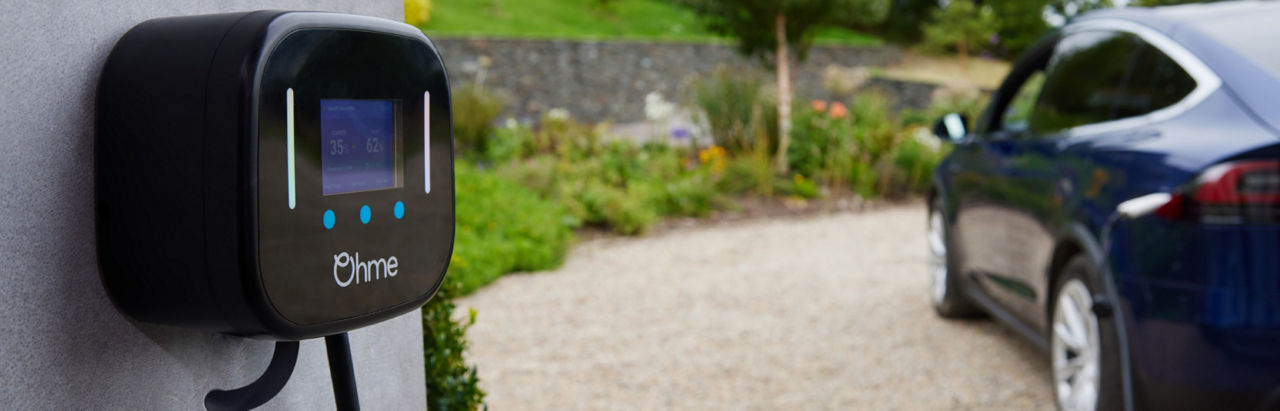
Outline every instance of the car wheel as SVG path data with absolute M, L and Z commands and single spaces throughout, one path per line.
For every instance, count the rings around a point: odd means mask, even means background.
M 1119 366 L 1118 346 L 1113 318 L 1101 318 L 1094 310 L 1095 297 L 1101 289 L 1095 280 L 1093 265 L 1083 256 L 1075 256 L 1064 268 L 1055 289 L 1051 314 L 1050 352 L 1055 400 L 1059 410 L 1069 411 L 1117 410 L 1122 407 Z
M 928 223 L 928 242 L 930 254 L 928 270 L 932 305 L 939 316 L 946 318 L 961 318 L 977 316 L 980 312 L 965 296 L 960 284 L 959 278 L 954 274 L 954 256 L 951 252 L 951 239 L 944 215 L 941 199 L 937 199 L 930 208 Z

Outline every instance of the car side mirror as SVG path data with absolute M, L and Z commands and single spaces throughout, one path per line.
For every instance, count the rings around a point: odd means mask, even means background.
M 968 132 L 966 128 L 967 118 L 965 115 L 956 113 L 948 113 L 934 123 L 933 130 L 934 135 L 945 141 L 952 142 L 956 141 L 964 137 Z

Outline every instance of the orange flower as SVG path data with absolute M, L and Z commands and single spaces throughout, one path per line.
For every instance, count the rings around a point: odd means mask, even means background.
M 843 104 L 839 102 L 835 102 L 830 105 L 828 113 L 829 117 L 833 119 L 840 119 L 848 116 L 849 112 L 847 108 Z
M 811 107 L 814 111 L 818 112 L 822 112 L 826 111 L 827 107 L 827 102 L 823 100 L 813 100 L 811 103 Z
M 713 144 L 709 147 L 699 151 L 698 155 L 701 162 L 705 164 L 709 164 L 712 172 L 719 173 L 724 169 L 726 161 L 725 160 L 726 151 L 722 147 Z

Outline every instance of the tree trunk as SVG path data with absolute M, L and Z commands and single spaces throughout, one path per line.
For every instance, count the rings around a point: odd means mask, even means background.
M 779 133 L 778 140 L 778 150 L 776 154 L 776 168 L 779 173 L 785 174 L 789 172 L 789 165 L 787 154 L 789 144 L 791 127 L 791 112 L 792 98 L 791 79 L 789 71 L 789 60 L 786 31 L 786 19 L 784 14 L 780 13 L 776 17 L 775 27 L 777 46 L 775 58 L 778 90 L 778 104 L 777 108 Z
M 957 43 L 957 50 L 958 52 L 960 65 L 962 66 L 962 71 L 967 74 L 969 71 L 969 64 L 968 60 L 969 54 L 967 42 L 961 41 Z

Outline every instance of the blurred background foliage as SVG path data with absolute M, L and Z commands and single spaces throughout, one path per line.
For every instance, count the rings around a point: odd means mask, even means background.
M 996 35 L 997 26 L 995 13 L 990 5 L 975 5 L 971 0 L 952 0 L 947 6 L 933 11 L 932 15 L 934 24 L 924 26 L 924 45 L 936 51 L 956 51 L 963 66 L 967 66 L 967 60 L 971 52 L 981 50 L 984 46 L 997 44 L 999 39 Z
M 852 27 L 878 24 L 886 18 L 891 0 L 668 0 L 697 14 L 702 24 L 711 32 L 734 38 L 740 51 L 748 56 L 767 55 L 777 47 L 777 37 L 773 27 L 778 16 L 785 17 L 785 37 L 800 61 L 804 59 L 807 49 L 821 32 L 816 29 L 827 27 L 848 30 Z
M 405 22 L 411 25 L 418 26 L 424 25 L 430 20 L 431 10 L 431 0 L 404 0 L 404 7 Z
M 430 35 L 470 35 L 533 38 L 650 40 L 665 41 L 725 41 L 725 39 L 702 25 L 693 11 L 680 6 L 671 0 L 435 0 L 431 11 L 430 20 L 422 23 L 410 22 L 422 28 Z M 880 42 L 879 38 L 857 30 L 835 28 L 817 33 L 816 40 L 819 44 L 874 45 Z M 420 2 L 426 0 L 406 0 Z
M 422 28 L 430 35 L 464 35 L 536 38 L 649 40 L 654 41 L 731 41 L 712 27 L 705 25 L 688 5 L 703 6 L 718 3 L 740 3 L 702 0 L 405 0 L 406 22 Z M 953 31 L 968 21 L 945 19 L 946 13 L 939 14 L 939 10 L 953 7 L 990 11 L 990 26 L 999 40 L 968 50 L 976 55 L 986 52 L 997 58 L 1013 59 L 1048 30 L 1081 13 L 1126 4 L 1130 6 L 1157 6 L 1209 2 L 1214 0 L 810 0 L 792 0 L 785 3 L 800 7 L 820 3 L 829 6 L 819 17 L 831 26 L 814 31 L 810 37 L 817 44 L 868 46 L 887 42 L 911 47 L 923 43 L 925 30 Z M 772 40 L 766 36 L 750 44 L 766 44 Z
M 758 77 L 725 69 L 709 73 L 693 82 L 689 99 L 704 122 L 704 139 L 662 136 L 649 140 L 611 135 L 608 124 L 584 124 L 553 108 L 533 125 L 502 118 L 492 104 L 502 100 L 487 90 L 464 86 L 454 96 L 455 126 L 459 210 L 463 210 L 464 194 L 483 197 L 491 190 L 513 192 L 512 196 L 533 197 L 539 201 L 518 201 L 513 197 L 489 203 L 465 203 L 479 218 L 475 222 L 501 223 L 502 218 L 522 214 L 521 206 L 539 210 L 539 214 L 558 213 L 558 217 L 545 217 L 524 230 L 509 230 L 501 238 L 541 234 L 534 226 L 553 225 L 568 231 L 578 227 L 594 227 L 626 235 L 642 233 L 661 218 L 671 216 L 702 216 L 734 207 L 734 198 L 744 195 L 813 197 L 854 194 L 870 197 L 907 197 L 927 188 L 928 174 L 946 150 L 927 130 L 933 118 L 947 111 L 961 111 L 975 117 L 986 98 L 981 96 L 945 99 L 929 110 L 890 112 L 891 98 L 877 93 L 861 93 L 847 101 L 807 100 L 792 107 L 797 116 L 794 143 L 785 154 L 792 172 L 783 175 L 769 169 L 768 158 L 776 154 L 776 126 L 769 115 L 776 103 Z M 459 244 L 472 224 L 459 213 Z M 464 293 L 493 279 L 465 280 Z M 508 216 L 488 215 L 485 206 L 507 211 Z M 523 270 L 534 270 L 541 264 L 503 265 Z M 560 236 L 542 235 L 535 243 Z M 559 252 L 542 254 L 561 257 Z M 555 204 L 554 212 L 544 204 Z
M 981 90 L 936 93 L 929 109 L 893 111 L 892 97 L 874 92 L 832 91 L 822 96 L 797 95 L 791 106 L 790 144 L 779 153 L 779 96 L 770 79 L 740 68 L 726 67 L 694 78 L 684 96 L 674 96 L 698 122 L 700 130 L 662 129 L 649 139 L 614 135 L 609 124 L 586 124 L 563 109 L 546 110 L 540 119 L 521 121 L 503 117 L 509 102 L 481 84 L 454 84 L 453 98 L 457 216 L 453 258 L 442 291 L 422 309 L 429 408 L 472 410 L 484 407 L 476 369 L 464 363 L 465 333 L 478 313 L 456 313 L 453 298 L 467 295 L 508 273 L 551 269 L 561 265 L 579 230 L 603 230 L 622 235 L 641 234 L 666 217 L 701 217 L 736 208 L 743 198 L 790 203 L 847 197 L 905 199 L 922 194 L 929 187 L 931 174 L 950 148 L 929 133 L 933 120 L 954 111 L 976 121 L 988 97 Z M 890 43 L 938 56 L 929 59 L 1014 59 L 1054 27 L 1085 11 L 1115 6 L 1111 0 L 795 0 L 796 5 L 821 4 L 822 15 L 800 16 L 822 21 L 822 28 L 793 33 L 807 43 L 863 46 Z M 725 1 L 699 0 L 405 0 L 405 20 L 432 35 L 467 35 L 545 38 L 728 42 L 714 23 L 733 20 L 706 16 Z M 766 54 L 773 40 L 757 33 L 737 40 L 740 47 L 758 47 Z M 943 77 L 1004 77 L 972 72 L 967 62 L 957 72 L 941 71 Z M 1197 2 L 1185 0 L 1132 0 L 1131 7 Z M 788 172 L 780 172 L 773 160 L 785 160 Z
M 456 225 L 454 253 L 443 290 L 423 309 L 429 398 L 432 409 L 477 409 L 484 399 L 473 368 L 466 365 L 460 354 L 466 348 L 465 333 L 477 313 L 458 319 L 451 299 L 471 293 L 507 273 L 552 269 L 562 263 L 578 228 L 592 227 L 624 235 L 641 234 L 664 217 L 701 217 L 735 207 L 735 199 L 746 197 L 805 199 L 849 196 L 903 198 L 918 195 L 928 188 L 930 175 L 947 150 L 927 130 L 928 120 L 948 111 L 978 112 L 984 102 L 981 97 L 946 101 L 929 110 L 891 113 L 887 96 L 866 92 L 847 102 L 818 100 L 795 104 L 796 130 L 785 156 L 793 172 L 779 175 L 773 166 L 776 126 L 766 114 L 775 103 L 758 80 L 726 69 L 699 78 L 693 87 L 698 110 L 706 119 L 708 140 L 699 142 L 689 137 L 642 141 L 610 135 L 607 125 L 582 124 L 561 111 L 551 110 L 535 125 L 499 118 L 501 98 L 480 87 L 462 86 L 454 94 Z

